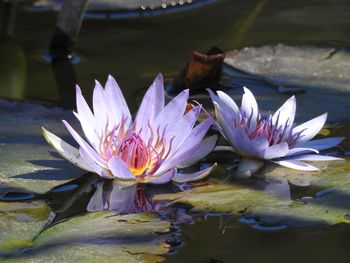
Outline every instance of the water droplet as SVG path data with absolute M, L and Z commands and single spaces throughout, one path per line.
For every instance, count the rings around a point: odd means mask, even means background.
M 183 5 L 185 3 L 183 2 L 185 1 L 181 0 L 179 2 L 180 5 Z
M 54 58 L 54 56 L 53 56 L 47 52 L 43 53 L 38 55 L 40 56 L 39 59 L 40 61 L 46 64 L 51 64 Z M 77 55 L 75 54 L 71 54 L 66 56 L 68 61 L 69 59 L 72 64 L 76 64 L 80 62 L 81 58 Z
M 145 8 L 147 7 L 142 5 L 140 8 L 143 10 L 147 9 Z
M 166 8 L 168 6 L 164 3 L 160 6 L 162 6 L 162 8 Z
M 171 3 L 172 6 L 176 6 L 176 2 L 174 1 L 172 2 Z

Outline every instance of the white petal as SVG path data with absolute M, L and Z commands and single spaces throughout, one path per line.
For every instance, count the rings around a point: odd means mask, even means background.
M 174 182 L 181 183 L 192 181 L 197 181 L 202 179 L 208 176 L 217 165 L 216 163 L 213 165 L 203 170 L 198 171 L 194 173 L 187 174 L 181 173 L 177 173 L 172 179 Z
M 80 155 L 82 159 L 83 159 L 93 172 L 99 175 L 103 178 L 109 179 L 113 179 L 113 175 L 111 174 L 109 170 L 103 168 L 97 164 L 85 150 L 81 147 L 80 146 L 79 153 Z
M 89 167 L 85 161 L 81 157 L 78 150 L 70 145 L 60 138 L 47 130 L 43 127 L 42 128 L 42 133 L 44 137 L 51 146 L 56 149 L 59 154 L 65 159 L 71 163 L 86 171 L 94 172 L 94 170 Z
M 164 102 L 165 98 L 164 93 L 163 78 L 160 73 L 155 79 L 152 84 L 149 88 L 144 96 L 135 118 L 136 129 L 137 131 L 141 130 L 141 134 L 142 138 L 147 138 L 149 134 L 148 124 L 153 123 L 155 119 L 164 107 Z
M 229 100 L 224 96 L 230 97 L 226 94 L 221 96 L 222 97 L 221 99 L 210 90 L 211 89 L 207 89 L 212 100 L 215 108 L 215 113 L 217 121 L 213 122 L 217 129 L 218 129 L 225 139 L 227 139 L 227 137 L 224 131 L 222 125 L 226 125 L 220 121 L 222 119 L 221 115 L 221 111 L 229 113 L 233 117 L 238 121 L 240 121 L 241 117 L 240 111 L 237 106 L 235 102 L 230 98 L 230 100 Z M 224 94 L 223 91 L 222 94 Z M 222 100 L 223 97 L 224 100 Z M 210 116 L 209 113 L 208 116 Z
M 255 149 L 254 145 L 252 145 L 250 140 L 245 131 L 243 130 L 239 127 L 234 127 L 234 126 L 231 121 L 229 115 L 228 117 L 227 112 L 223 111 L 222 110 L 217 104 L 214 104 L 218 112 L 218 120 L 222 128 L 222 132 L 227 136 L 225 136 L 229 142 L 235 150 L 238 153 L 245 156 L 256 156 L 257 151 Z
M 116 123 L 118 123 L 121 121 L 122 117 L 127 118 L 127 123 L 126 121 L 127 127 L 128 127 L 131 120 L 131 114 L 121 90 L 115 79 L 110 75 L 109 74 L 105 87 L 105 95 L 109 102 L 111 112 L 115 117 Z
M 286 132 L 287 135 L 294 121 L 296 109 L 296 100 L 294 96 L 293 96 L 287 100 L 274 114 L 272 118 L 272 122 L 275 126 L 277 124 L 278 127 L 282 126 L 284 127 L 286 123 L 289 127 Z
M 97 127 L 98 129 L 97 122 L 88 105 L 85 99 L 82 94 L 80 87 L 76 84 L 76 97 L 77 113 L 73 112 L 80 122 L 81 126 L 86 137 L 89 142 L 93 145 L 94 145 L 97 140 L 98 137 L 95 131 Z
M 234 114 L 238 117 L 240 116 L 240 111 L 237 105 L 232 98 L 225 93 L 221 91 L 217 91 L 217 93 L 219 100 L 220 107 L 221 107 L 225 110 L 232 110 Z
M 233 133 L 234 139 L 234 143 L 233 147 L 237 153 L 238 154 L 245 157 L 260 157 L 257 150 L 257 145 L 253 144 L 245 132 L 245 131 L 240 128 L 235 128 Z
M 179 120 L 177 119 L 181 117 L 184 115 L 186 107 L 189 94 L 189 90 L 187 89 L 180 93 L 167 104 L 159 114 L 156 118 L 154 125 L 156 128 L 157 126 L 167 124 L 171 126 L 175 124 Z
M 172 179 L 175 175 L 177 171 L 177 169 L 175 168 L 171 170 L 166 172 L 161 175 L 157 176 L 154 176 L 150 177 L 150 181 L 149 182 L 153 184 L 163 184 L 167 183 L 172 180 Z
M 326 121 L 327 117 L 327 113 L 325 113 L 321 115 L 298 126 L 293 129 L 293 134 L 295 134 L 301 132 L 301 136 L 299 140 L 297 141 L 301 142 L 308 141 L 310 140 L 317 135 L 324 125 Z
M 186 167 L 187 167 L 192 165 L 196 163 L 201 159 L 208 155 L 214 148 L 217 142 L 218 138 L 218 136 L 217 135 L 213 135 L 202 140 L 202 141 L 199 146 L 191 155 L 189 159 L 182 163 L 176 166 L 179 168 Z
M 331 148 L 336 146 L 342 142 L 345 138 L 343 137 L 333 137 L 331 138 L 319 139 L 308 141 L 302 142 L 298 142 L 296 145 L 296 147 L 309 147 L 321 151 L 319 150 L 323 150 Z
M 234 125 L 228 120 L 226 120 L 229 117 L 226 117 L 226 119 L 223 117 L 224 112 L 217 103 L 214 103 L 216 119 L 217 119 L 217 125 L 218 129 L 224 138 L 228 141 L 229 141 L 232 146 L 234 145 L 234 140 L 232 128 L 231 126 Z
M 298 170 L 309 171 L 316 171 L 320 170 L 316 167 L 306 163 L 296 160 L 281 160 L 279 161 L 273 161 L 274 163 L 290 168 Z
M 156 175 L 164 173 L 166 171 L 171 169 L 177 165 L 186 161 L 192 153 L 196 150 L 210 127 L 212 122 L 212 118 L 208 118 L 200 123 L 200 124 L 193 128 L 191 132 L 179 149 L 171 155 L 163 162 L 157 171 Z
M 172 142 L 172 149 L 170 155 L 175 152 L 180 148 L 190 135 L 197 120 L 201 110 L 201 106 L 197 106 L 192 109 L 182 116 L 178 116 L 178 120 L 177 120 L 175 125 L 170 126 L 165 135 L 166 135 L 166 139 L 168 142 L 174 137 L 173 141 Z
M 99 165 L 105 168 L 108 168 L 102 159 L 96 151 L 83 139 L 81 137 L 64 119 L 63 122 L 67 129 L 79 145 L 85 150 L 87 154 L 89 154 L 92 159 Z
M 244 158 L 243 160 L 242 158 L 237 169 L 236 174 L 237 175 L 240 177 L 249 177 L 257 172 L 264 164 L 264 162 L 258 160 L 248 159 Z
M 311 148 L 300 148 L 299 147 L 295 148 L 289 149 L 288 153 L 284 156 L 287 157 L 300 154 L 304 154 L 312 152 L 315 153 L 319 153 L 318 150 Z
M 135 176 L 132 173 L 128 167 L 122 159 L 118 157 L 112 157 L 108 162 L 108 166 L 112 173 L 114 177 L 124 180 L 135 180 Z
M 305 155 L 300 155 L 293 157 L 287 159 L 290 160 L 294 160 L 311 161 L 333 161 L 335 160 L 340 161 L 344 160 L 344 159 L 336 157 L 324 155 L 312 154 L 303 154 Z
M 108 128 L 111 129 L 115 123 L 115 119 L 113 115 L 109 116 L 108 116 L 110 111 L 107 99 L 105 96 L 105 93 L 103 88 L 100 83 L 96 80 L 95 83 L 95 87 L 93 91 L 93 109 L 96 121 L 98 124 L 99 132 L 102 133 L 102 132 L 105 128 L 108 120 L 109 125 Z
M 251 117 L 251 124 L 250 129 L 255 128 L 256 124 L 257 116 L 258 118 L 259 112 L 258 105 L 255 98 L 253 94 L 248 88 L 244 87 L 244 93 L 242 99 L 241 108 L 241 112 L 242 116 L 249 118 Z
M 286 142 L 281 142 L 281 143 L 273 145 L 267 148 L 259 153 L 259 156 L 266 160 L 269 160 L 282 157 L 286 155 L 287 154 L 289 150 L 288 145 Z

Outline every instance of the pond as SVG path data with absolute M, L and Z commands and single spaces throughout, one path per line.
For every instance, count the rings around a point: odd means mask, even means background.
M 0 45 L 0 262 L 146 262 L 251 262 L 257 259 L 262 262 L 312 262 L 345 261 L 349 256 L 347 242 L 350 231 L 350 142 L 347 137 L 340 145 L 324 152 L 345 159 L 341 161 L 316 163 L 321 172 L 301 172 L 268 164 L 252 176 L 235 176 L 239 159 L 230 152 L 213 152 L 187 171 L 192 172 L 218 163 L 210 178 L 191 183 L 171 183 L 164 186 L 144 185 L 128 185 L 101 179 L 95 174 L 85 172 L 64 160 L 48 146 L 40 131 L 42 125 L 72 145 L 76 144 L 59 120 L 65 119 L 78 129 L 78 125 L 71 111 L 75 107 L 74 86 L 78 83 L 87 101 L 91 102 L 95 78 L 104 84 L 109 73 L 117 79 L 132 113 L 135 113 L 144 93 L 159 72 L 163 73 L 169 100 L 174 94 L 171 83 L 185 66 L 193 51 L 205 52 L 215 45 L 227 52 L 220 80 L 192 89 L 190 98 L 202 103 L 209 113 L 213 113 L 213 107 L 205 88 L 222 89 L 239 103 L 243 93 L 242 86 L 246 86 L 253 91 L 263 113 L 273 112 L 292 94 L 296 94 L 297 102 L 296 122 L 301 123 L 328 111 L 327 123 L 317 137 L 336 136 L 348 137 L 350 129 L 348 76 L 350 72 L 349 51 L 350 6 L 347 0 L 251 0 L 143 1 L 128 1 L 131 6 L 125 6 L 125 1 L 95 1 L 88 9 L 74 47 L 73 60 L 59 64 L 51 63 L 47 52 L 53 35 L 60 1 L 19 1 L 16 5 L 16 15 L 9 18 L 9 3 L 0 1 L 1 29 L 13 18 L 11 32 L 3 30 Z

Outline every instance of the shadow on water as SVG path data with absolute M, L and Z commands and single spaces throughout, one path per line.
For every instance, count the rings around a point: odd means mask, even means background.
M 200 211 L 191 212 L 188 206 L 176 205 L 169 205 L 167 201 L 155 201 L 151 198 L 156 194 L 178 192 L 179 188 L 171 184 L 166 185 L 162 187 L 149 185 L 122 184 L 112 180 L 102 180 L 93 174 L 88 174 L 64 185 L 56 187 L 44 195 L 36 196 L 36 199 L 42 199 L 47 200 L 53 214 L 38 236 L 47 229 L 70 218 L 83 215 L 87 212 L 106 210 L 113 211 L 117 214 L 127 214 L 132 213 L 155 212 L 164 220 L 170 221 L 174 224 L 181 223 L 182 232 L 180 244 L 185 244 L 186 250 L 180 249 L 178 241 L 174 248 L 175 253 L 169 256 L 170 262 L 190 249 L 194 253 L 194 257 L 209 256 L 210 253 L 199 253 L 195 252 L 200 245 L 196 244 L 197 248 L 192 250 L 193 242 L 187 240 L 189 235 L 195 239 L 200 238 L 204 234 L 207 238 L 209 234 L 219 239 L 218 243 L 225 244 L 225 239 L 232 239 L 231 228 L 243 235 L 249 235 L 250 240 L 262 235 L 271 236 L 276 229 L 280 233 L 285 233 L 290 237 L 292 231 L 285 232 L 284 222 L 288 222 L 306 228 L 317 229 L 326 225 L 321 221 L 302 218 L 296 216 L 283 216 L 283 221 L 278 214 L 274 220 L 274 214 L 259 214 L 259 217 L 268 217 L 273 221 L 278 222 L 271 225 L 259 225 L 259 218 L 247 222 L 253 229 L 264 230 L 264 234 L 258 234 L 247 229 L 244 224 L 237 223 L 237 217 L 226 214 L 212 214 L 208 211 Z M 129 245 L 148 237 L 137 235 L 132 235 L 113 237 L 91 235 L 83 238 L 69 238 L 19 251 L 2 253 L 0 256 L 4 258 L 21 258 L 27 255 L 39 255 L 47 249 L 54 249 L 58 247 L 77 244 L 90 244 L 101 245 L 106 244 Z M 230 183 L 239 184 L 245 187 L 251 187 L 255 190 L 264 191 L 269 183 L 259 178 L 251 178 L 243 180 L 234 180 Z M 217 225 L 213 228 L 213 218 L 224 216 L 221 228 Z M 213 257 L 220 259 L 228 256 L 226 252 Z M 199 233 L 197 228 L 206 225 L 206 230 Z M 328 203 L 325 205 L 330 207 L 338 204 Z M 303 235 L 303 232 L 297 232 L 297 235 Z M 341 197 L 350 199 L 348 195 Z M 186 226 L 191 223 L 190 227 Z

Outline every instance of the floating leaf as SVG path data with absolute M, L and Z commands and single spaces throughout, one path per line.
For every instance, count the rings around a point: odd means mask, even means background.
M 2 183 L 6 183 L 6 187 L 12 187 L 23 188 L 38 193 L 44 193 L 56 186 L 71 180 L 85 173 L 85 172 L 75 167 L 63 159 L 54 152 L 47 143 L 41 133 L 41 126 L 45 125 L 49 129 L 60 135 L 60 137 L 69 137 L 67 132 L 61 122 L 61 119 L 68 119 L 74 122 L 73 115 L 70 111 L 65 111 L 58 107 L 49 107 L 41 104 L 35 103 L 0 100 L 0 110 L 1 114 L 0 125 L 0 136 L 1 140 L 0 149 L 0 179 Z
M 112 212 L 102 212 L 90 213 L 72 218 L 51 227 L 42 232 L 33 242 L 33 247 L 25 253 L 10 256 L 7 262 L 102 262 L 138 262 L 159 262 L 163 260 L 163 254 L 168 252 L 169 246 L 165 241 L 166 237 L 156 233 L 164 233 L 168 231 L 170 224 L 165 221 L 161 221 L 159 218 L 152 214 L 117 215 Z
M 296 118 L 297 122 L 305 121 L 324 112 L 328 112 L 328 122 L 349 122 L 350 119 L 347 113 L 349 97 L 349 74 L 347 73 L 350 65 L 349 61 L 349 52 L 344 48 L 305 46 L 268 45 L 259 48 L 249 47 L 239 50 L 235 50 L 227 53 L 224 61 L 229 67 L 224 68 L 226 75 L 223 76 L 224 85 L 233 87 L 224 91 L 238 101 L 244 85 L 257 95 L 259 102 L 259 108 L 263 110 L 270 110 L 277 109 L 283 102 L 286 98 L 286 95 L 277 93 L 278 87 L 283 86 L 295 87 L 295 91 L 289 91 L 294 94 L 299 93 L 297 89 L 305 92 L 297 95 L 297 104 L 298 110 Z
M 177 203 L 184 203 L 192 205 L 193 209 L 221 213 L 227 212 L 238 213 L 248 218 L 255 218 L 260 224 L 273 225 L 277 224 L 298 227 L 319 227 L 333 225 L 339 223 L 350 223 L 350 173 L 346 169 L 338 168 L 334 165 L 334 169 L 324 170 L 313 177 L 304 178 L 308 184 L 303 181 L 303 175 L 289 174 L 287 168 L 282 168 L 274 174 L 261 172 L 257 175 L 265 179 L 254 177 L 244 180 L 236 180 L 231 183 L 219 183 L 193 188 L 186 191 L 173 194 L 166 194 L 155 196 L 156 200 L 163 199 L 170 200 Z M 301 177 L 301 182 L 306 185 L 310 184 L 311 190 L 316 194 L 312 197 L 290 200 L 290 191 L 287 180 L 295 182 L 297 177 Z M 343 162 L 343 166 L 347 167 L 350 161 Z
M 50 209 L 43 201 L 35 201 L 33 202 L 21 202 L 23 203 L 15 202 L 0 202 L 0 252 L 5 251 L 27 247 L 31 245 L 31 240 L 38 234 L 45 224 L 50 214 Z

